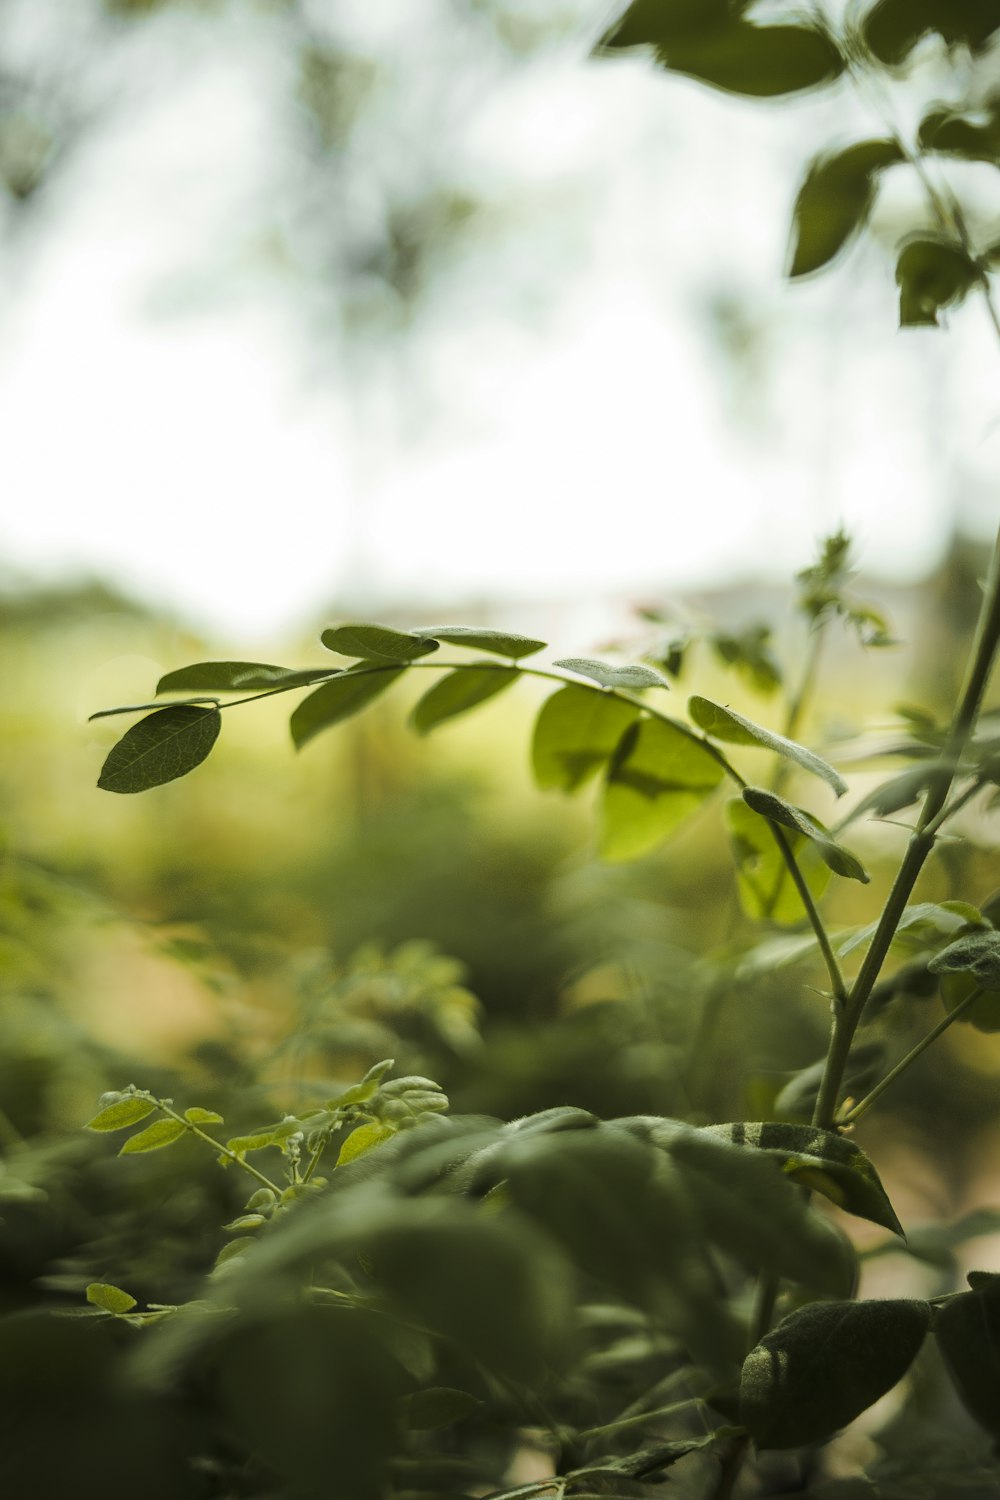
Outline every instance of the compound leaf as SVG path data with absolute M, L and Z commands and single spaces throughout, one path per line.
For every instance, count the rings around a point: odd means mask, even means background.
M 838 796 L 847 791 L 847 784 L 835 769 L 819 756 L 801 745 L 759 725 L 733 710 L 696 695 L 689 700 L 689 711 L 694 722 L 710 737 L 728 743 L 765 748 L 779 754 L 827 782 Z
M 221 727 L 221 715 L 216 708 L 201 708 L 188 705 L 163 708 L 138 722 L 114 746 L 105 760 L 98 782 L 99 788 L 116 793 L 137 793 L 185 775 L 205 760 L 213 747 Z
M 814 1303 L 791 1314 L 751 1350 L 743 1366 L 740 1396 L 740 1418 L 760 1448 L 785 1449 L 823 1442 L 873 1404 L 902 1378 L 918 1353 L 930 1325 L 931 1309 L 926 1302 L 904 1299 Z
M 458 669 L 437 680 L 421 698 L 414 709 L 411 718 L 413 726 L 419 733 L 425 734 L 442 723 L 483 703 L 513 684 L 521 676 L 517 668 L 505 668 L 493 665 Z
M 405 666 L 387 667 L 366 664 L 362 667 L 345 672 L 319 687 L 299 704 L 290 716 L 290 728 L 296 748 L 301 748 L 318 733 L 362 710 L 389 687 L 392 682 L 405 670 Z

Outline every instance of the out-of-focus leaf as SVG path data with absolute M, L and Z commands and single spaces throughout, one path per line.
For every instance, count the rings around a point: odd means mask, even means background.
M 937 1309 L 933 1326 L 938 1345 L 963 1403 L 972 1416 L 994 1437 L 1000 1437 L 1000 1276 L 971 1272 L 968 1277 L 972 1290 L 951 1299 Z
M 826 1057 L 797 1072 L 781 1090 L 774 1101 L 775 1114 L 794 1120 L 811 1120 L 826 1066 Z M 852 1048 L 844 1076 L 844 1090 L 856 1097 L 866 1093 L 885 1068 L 886 1050 L 881 1041 L 856 1045 Z
M 874 202 L 878 172 L 904 159 L 899 144 L 890 140 L 866 140 L 838 152 L 818 157 L 811 165 L 797 197 L 793 213 L 793 247 L 789 275 L 793 278 L 809 274 L 827 265 L 862 228 Z
M 448 720 L 473 708 L 495 696 L 518 680 L 520 674 L 517 668 L 505 668 L 497 666 L 483 666 L 458 669 L 441 678 L 422 696 L 412 713 L 412 725 L 418 732 L 424 734 Z
M 981 278 L 981 272 L 960 245 L 941 237 L 923 234 L 910 239 L 901 250 L 896 264 L 896 280 L 900 290 L 900 327 L 938 326 L 941 309 L 958 304 Z
M 724 816 L 736 863 L 738 889 L 741 905 L 751 918 L 775 923 L 780 926 L 794 926 L 805 919 L 807 913 L 768 825 L 740 798 L 731 798 L 725 805 Z M 829 868 L 821 861 L 814 845 L 792 832 L 788 837 L 800 871 L 814 899 L 821 895 L 830 878 Z
M 366 665 L 362 670 L 344 672 L 321 686 L 298 705 L 290 717 L 290 728 L 296 748 L 300 748 L 317 734 L 363 709 L 388 688 L 404 670 L 405 666 L 387 667 Z
M 763 1338 L 748 1355 L 743 1368 L 740 1397 L 740 1417 L 760 1448 L 782 1449 L 821 1443 L 863 1412 L 902 1379 L 918 1353 L 930 1325 L 931 1309 L 926 1302 L 905 1299 L 813 1303 L 794 1312 Z
M 428 654 L 438 649 L 438 640 L 412 632 L 402 632 L 380 625 L 363 623 L 359 624 L 347 624 L 324 630 L 321 635 L 322 644 L 332 652 L 369 661 L 402 663 Z
M 822 860 L 836 874 L 865 883 L 870 882 L 870 877 L 856 856 L 833 840 L 825 828 L 809 814 L 789 803 L 775 793 L 759 787 L 746 787 L 743 791 L 743 801 L 758 815 L 800 834 L 814 844 Z
M 706 747 L 684 729 L 660 719 L 645 719 L 627 729 L 612 759 L 602 797 L 600 851 L 605 858 L 619 860 L 631 859 L 653 848 L 704 802 L 723 780 L 724 770 Z
M 901 64 L 919 40 L 930 32 L 937 32 L 948 45 L 965 42 L 974 52 L 980 50 L 1000 25 L 1000 0 L 879 0 L 866 16 L 862 29 L 864 40 L 875 56 L 883 62 L 893 65 Z
M 947 108 L 935 108 L 926 113 L 919 126 L 918 141 L 923 150 L 955 156 L 970 161 L 996 162 L 1000 154 L 1000 115 L 992 111 L 985 120 L 978 122 Z
M 443 1387 L 429 1387 L 404 1398 L 403 1409 L 406 1425 L 412 1429 L 422 1431 L 432 1430 L 451 1425 L 482 1407 L 482 1401 L 462 1390 Z
M 570 793 L 584 784 L 609 760 L 624 733 L 639 715 L 639 707 L 615 696 L 579 686 L 570 685 L 552 694 L 543 704 L 536 721 L 532 747 L 532 761 L 535 780 L 542 789 L 557 788 Z
M 783 736 L 758 725 L 735 711 L 697 695 L 689 699 L 689 711 L 694 722 L 710 737 L 724 742 L 767 749 L 784 757 L 827 782 L 839 797 L 847 790 L 847 784 L 835 769 L 815 753 Z
M 116 793 L 137 793 L 185 775 L 206 759 L 214 745 L 221 727 L 221 716 L 218 710 L 187 705 L 163 708 L 138 722 L 114 746 L 105 760 L 98 783 L 99 788 Z
M 116 1315 L 127 1313 L 137 1306 L 137 1299 L 113 1284 L 93 1282 L 86 1287 L 86 1301 L 103 1311 Z
M 939 975 L 957 973 L 968 975 L 980 989 L 1000 990 L 1000 933 L 993 929 L 975 932 L 959 938 L 932 958 L 928 966 L 931 972 Z

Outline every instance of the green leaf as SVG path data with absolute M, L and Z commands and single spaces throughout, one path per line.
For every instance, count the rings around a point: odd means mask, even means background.
M 428 1387 L 404 1398 L 403 1403 L 406 1424 L 411 1430 L 426 1431 L 449 1426 L 482 1407 L 482 1401 L 464 1391 L 445 1387 Z
M 183 1122 L 170 1119 L 165 1119 L 156 1122 L 126 1141 L 121 1148 L 118 1154 L 137 1154 L 168 1147 L 187 1133 L 187 1128 Z
M 941 107 L 929 110 L 920 123 L 917 142 L 926 151 L 956 156 L 967 160 L 995 163 L 1000 155 L 1000 115 L 992 111 L 981 124 L 950 109 Z
M 218 1124 L 224 1123 L 223 1117 L 215 1111 L 208 1110 L 194 1105 L 184 1111 L 184 1119 L 195 1125 Z
M 225 692 L 248 691 L 283 686 L 304 685 L 317 679 L 331 676 L 340 669 L 291 669 L 264 663 L 229 661 L 209 661 L 190 665 L 167 674 L 159 679 L 156 690 L 157 694 L 169 692 L 208 691 Z
M 919 40 L 930 32 L 937 32 L 948 45 L 964 43 L 974 51 L 981 50 L 990 37 L 1000 26 L 1000 0 L 878 0 L 865 19 L 862 30 L 866 44 L 878 59 L 890 65 L 901 64 Z
M 241 1157 L 250 1152 L 263 1149 L 276 1143 L 276 1133 L 275 1129 L 270 1129 L 243 1136 L 233 1137 L 225 1143 L 229 1151 Z
M 614 666 L 594 659 L 584 658 L 570 658 L 557 661 L 552 665 L 590 678 L 605 688 L 637 690 L 655 686 L 669 688 L 669 683 L 660 673 L 649 667 L 640 665 Z
M 972 927 L 986 931 L 992 929 L 977 908 L 968 903 L 959 901 L 916 903 L 905 907 L 897 924 L 893 940 L 894 945 L 916 950 L 923 950 L 959 933 L 965 928 Z M 874 936 L 879 924 L 874 922 L 854 931 L 838 948 L 838 956 L 845 957 Z
M 1000 932 L 992 929 L 975 932 L 959 938 L 932 958 L 928 966 L 933 974 L 961 973 L 973 980 L 977 987 L 989 990 L 1000 990 Z
M 140 704 L 124 705 L 98 711 L 88 716 L 88 722 L 107 717 L 127 715 L 153 710 L 161 710 L 164 705 L 154 702 L 147 702 Z M 198 697 L 192 696 L 186 698 L 184 706 L 195 706 L 203 704 L 210 704 L 214 707 L 218 706 L 219 700 L 217 696 L 204 696 Z M 171 706 L 175 707 L 183 705 L 176 704 Z
M 103 1109 L 88 1122 L 85 1128 L 96 1131 L 115 1131 L 137 1123 L 155 1111 L 157 1107 L 156 1102 L 138 1095 L 127 1095 Z
M 702 1128 L 708 1133 L 775 1158 L 787 1176 L 821 1193 L 846 1211 L 902 1235 L 902 1228 L 873 1164 L 860 1147 L 846 1137 L 808 1125 L 782 1122 L 736 1122 Z
M 532 761 L 535 780 L 542 789 L 557 788 L 570 793 L 584 784 L 609 760 L 624 733 L 640 714 L 638 706 L 611 695 L 581 686 L 569 685 L 551 695 L 542 706 L 537 718 L 533 736 Z
M 996 1438 L 1000 1438 L 1000 1297 L 997 1277 L 980 1278 L 974 1271 L 969 1277 L 974 1289 L 953 1298 L 937 1309 L 933 1326 L 938 1345 L 963 1403 L 975 1420 Z
M 788 759 L 827 782 L 838 796 L 847 791 L 847 784 L 835 769 L 815 753 L 781 735 L 766 729 L 733 710 L 696 695 L 689 700 L 689 711 L 694 722 L 709 736 L 724 742 L 768 749 Z
M 422 634 L 442 642 L 481 650 L 517 661 L 542 649 L 548 643 L 515 633 L 477 627 L 457 626 L 441 627 L 429 627 Z
M 737 882 L 741 906 L 752 919 L 772 922 L 780 926 L 794 926 L 805 919 L 806 912 L 780 851 L 766 823 L 740 798 L 731 798 L 724 807 L 724 819 L 730 838 L 737 867 Z M 820 859 L 815 846 L 796 833 L 790 833 L 789 840 L 800 871 L 814 900 L 819 898 L 829 880 L 829 868 Z
M 800 1120 L 811 1119 L 826 1067 L 826 1057 L 800 1070 L 779 1091 L 774 1101 L 774 1111 L 778 1116 Z M 843 1090 L 856 1098 L 864 1095 L 885 1069 L 886 1049 L 880 1041 L 856 1045 L 852 1048 L 844 1074 Z
M 870 877 L 856 856 L 833 840 L 823 826 L 803 810 L 790 804 L 775 793 L 759 787 L 745 787 L 742 794 L 744 802 L 758 815 L 801 835 L 814 844 L 822 860 L 836 874 L 868 884 Z
M 723 90 L 752 97 L 773 97 L 814 88 L 835 79 L 844 68 L 839 53 L 824 33 L 808 25 L 753 26 L 740 19 L 745 3 L 729 5 L 719 0 L 637 0 L 599 45 L 609 49 L 651 44 L 661 65 Z
M 157 711 L 133 726 L 112 749 L 104 763 L 98 783 L 99 788 L 116 793 L 136 793 L 178 778 L 188 773 L 207 758 L 218 736 L 221 725 L 221 716 L 218 710 L 187 706 L 172 706 Z
M 94 1282 L 87 1285 L 85 1294 L 87 1302 L 103 1311 L 116 1315 L 127 1313 L 137 1305 L 137 1299 L 113 1284 Z
M 902 249 L 897 260 L 896 281 L 900 289 L 900 327 L 939 326 L 939 314 L 942 309 L 957 304 L 981 278 L 980 270 L 959 245 L 940 236 L 920 235 L 909 240 Z
M 301 748 L 318 733 L 344 720 L 363 709 L 387 689 L 405 669 L 402 665 L 394 668 L 366 665 L 362 668 L 346 672 L 324 684 L 300 703 L 290 716 L 290 728 L 296 748 Z
M 341 1166 L 366 1154 L 391 1137 L 396 1133 L 393 1126 L 376 1121 L 359 1126 L 344 1141 L 337 1158 L 337 1167 Z
M 425 734 L 440 724 L 483 703 L 514 683 L 520 676 L 519 669 L 494 666 L 483 666 L 457 669 L 435 683 L 420 699 L 413 711 L 411 721 L 418 733 Z
M 324 630 L 321 635 L 322 644 L 332 652 L 369 661 L 403 663 L 438 650 L 438 641 L 427 636 L 411 632 L 401 632 L 391 628 L 374 624 L 348 624 Z
M 962 1005 L 966 1006 L 958 1018 L 958 1023 L 970 1025 L 976 1030 L 987 1034 L 1000 1032 L 1000 992 L 990 989 L 975 999 L 971 998 L 976 990 L 985 989 L 968 971 L 957 971 L 943 974 L 940 978 L 941 999 L 946 1010 L 952 1012 Z
M 931 1309 L 926 1302 L 904 1299 L 878 1301 L 813 1303 L 791 1314 L 755 1346 L 744 1363 L 740 1395 L 740 1417 L 759 1448 L 784 1449 L 822 1443 L 872 1405 L 904 1376 L 918 1353 L 930 1324 Z
M 809 274 L 827 265 L 860 230 L 868 218 L 875 196 L 878 172 L 904 159 L 900 148 L 895 141 L 878 139 L 860 142 L 834 154 L 819 156 L 811 165 L 797 197 L 793 213 L 793 249 L 789 274 L 793 278 Z
M 702 804 L 723 779 L 724 772 L 717 759 L 686 730 L 658 718 L 645 719 L 629 727 L 622 739 L 609 768 L 601 805 L 600 853 L 609 860 L 632 859 L 654 847 Z

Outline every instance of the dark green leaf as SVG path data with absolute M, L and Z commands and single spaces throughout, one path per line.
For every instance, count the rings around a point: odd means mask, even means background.
M 863 23 L 863 39 L 876 57 L 892 66 L 900 64 L 920 39 L 930 32 L 937 32 L 949 46 L 964 42 L 975 51 L 980 50 L 989 38 L 1000 26 L 1000 0 L 878 0 Z
M 1000 1438 L 1000 1295 L 997 1288 L 998 1277 L 991 1277 L 975 1285 L 973 1290 L 951 1299 L 935 1312 L 934 1329 L 937 1342 L 961 1398 L 968 1411 L 994 1437 Z M 970 1284 L 977 1273 L 970 1273 Z
M 625 732 L 638 716 L 639 707 L 609 694 L 580 686 L 570 685 L 552 694 L 543 705 L 536 720 L 532 748 L 532 763 L 536 782 L 542 789 L 555 788 L 570 792 L 583 785 L 608 761 Z
M 290 728 L 296 748 L 300 748 L 317 734 L 363 709 L 390 686 L 406 668 L 402 667 L 366 666 L 360 669 L 345 672 L 320 687 L 297 706 L 290 718 Z
M 598 45 L 611 49 L 627 48 L 639 45 L 663 47 L 691 45 L 727 27 L 731 19 L 731 0 L 635 0 Z
M 322 644 L 332 652 L 369 661 L 402 663 L 426 655 L 438 649 L 438 642 L 427 636 L 411 632 L 401 632 L 388 627 L 372 624 L 348 624 L 324 630 L 321 635 Z
M 87 1123 L 86 1128 L 96 1131 L 115 1131 L 137 1123 L 153 1112 L 157 1107 L 154 1101 L 144 1097 L 133 1095 L 126 1095 L 103 1108 Z
M 462 1390 L 443 1387 L 429 1387 L 404 1398 L 403 1409 L 406 1423 L 409 1428 L 422 1431 L 438 1429 L 452 1424 L 482 1407 L 482 1401 Z
M 514 683 L 520 676 L 518 669 L 495 666 L 470 667 L 456 670 L 441 678 L 421 697 L 411 716 L 413 727 L 420 733 L 425 734 L 440 724 L 483 703 Z
M 127 1313 L 137 1306 L 137 1299 L 113 1284 L 94 1282 L 86 1287 L 86 1300 L 94 1306 L 106 1312 L 116 1315 Z
M 724 772 L 717 759 L 685 729 L 658 718 L 643 720 L 627 729 L 613 757 L 602 798 L 600 848 L 603 857 L 613 860 L 632 859 L 654 847 L 706 800 L 722 781 Z
M 1000 115 L 992 111 L 981 123 L 946 108 L 935 108 L 926 114 L 920 124 L 918 138 L 920 146 L 927 151 L 955 156 L 971 161 L 982 161 L 995 163 L 1000 155 Z
M 162 705 L 155 702 L 148 702 L 140 704 L 124 705 L 97 711 L 88 716 L 88 722 L 107 717 L 127 715 L 157 709 L 162 709 Z M 219 699 L 215 696 L 192 697 L 185 700 L 185 706 L 194 706 L 205 704 L 218 705 Z
M 235 692 L 306 684 L 315 680 L 333 675 L 338 669 L 293 669 L 262 663 L 226 661 L 210 661 L 191 665 L 167 674 L 157 682 L 157 693 L 198 691 Z
M 511 659 L 518 660 L 543 649 L 547 643 L 533 638 L 515 633 L 478 627 L 458 626 L 428 627 L 422 634 L 438 641 L 481 650 Z
M 848 786 L 833 767 L 813 752 L 781 735 L 766 729 L 733 710 L 696 695 L 689 700 L 689 711 L 694 721 L 709 737 L 731 743 L 768 749 L 788 759 L 827 782 L 839 797 L 846 791 Z
M 904 159 L 897 142 L 889 140 L 868 140 L 853 145 L 835 154 L 822 156 L 813 162 L 800 189 L 793 212 L 793 250 L 789 275 L 793 278 L 811 273 L 828 264 L 865 224 L 874 199 L 878 172 Z
M 780 926 L 794 926 L 806 917 L 805 909 L 776 842 L 766 823 L 739 797 L 726 802 L 724 816 L 737 866 L 738 889 L 741 905 L 752 919 L 772 922 Z M 790 833 L 787 837 L 802 875 L 813 898 L 818 899 L 830 878 L 829 868 L 822 862 L 814 845 L 797 833 Z
M 669 684 L 659 672 L 643 665 L 614 666 L 590 658 L 571 658 L 555 661 L 554 666 L 591 678 L 603 687 L 634 690 L 657 686 L 669 689 Z
M 118 793 L 136 793 L 184 776 L 207 758 L 218 736 L 221 725 L 221 715 L 217 710 L 186 706 L 172 706 L 157 711 L 133 726 L 112 749 L 104 763 L 98 783 L 99 788 Z
M 1000 990 L 1000 932 L 992 929 L 975 932 L 961 937 L 930 959 L 929 970 L 935 974 L 961 973 L 969 976 L 978 987 L 988 990 Z
M 938 315 L 942 309 L 960 302 L 981 277 L 979 269 L 960 246 L 941 237 L 922 235 L 907 241 L 899 255 L 896 268 L 896 280 L 900 290 L 900 327 L 938 326 Z
M 135 1154 L 144 1153 L 171 1145 L 187 1133 L 187 1128 L 183 1122 L 171 1119 L 164 1119 L 154 1123 L 125 1142 L 118 1154 Z
M 925 1302 L 899 1299 L 880 1301 L 815 1303 L 795 1311 L 764 1338 L 748 1355 L 743 1368 L 739 1415 L 760 1448 L 782 1449 L 822 1443 L 873 1404 L 902 1378 L 919 1352 L 930 1323 L 930 1306 Z
M 789 1177 L 821 1193 L 847 1211 L 902 1235 L 902 1228 L 873 1164 L 864 1152 L 852 1141 L 843 1136 L 808 1125 L 780 1122 L 738 1122 L 703 1128 L 709 1133 L 775 1158 Z
M 777 1115 L 794 1120 L 810 1120 L 812 1115 L 826 1067 L 826 1057 L 797 1072 L 775 1097 L 774 1110 Z M 844 1075 L 844 1090 L 855 1097 L 860 1097 L 873 1085 L 885 1068 L 886 1050 L 881 1042 L 857 1044 L 852 1048 Z
M 800 834 L 815 845 L 821 859 L 836 874 L 865 883 L 870 882 L 870 877 L 856 856 L 833 840 L 822 825 L 801 809 L 792 805 L 776 794 L 763 788 L 747 787 L 743 791 L 743 801 L 758 815 Z

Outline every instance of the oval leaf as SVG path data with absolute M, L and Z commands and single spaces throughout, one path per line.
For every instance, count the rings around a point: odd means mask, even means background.
M 535 724 L 532 748 L 532 764 L 536 782 L 542 789 L 557 788 L 569 792 L 576 790 L 595 774 L 610 758 L 625 732 L 639 715 L 638 705 L 582 686 L 570 685 L 551 695 L 542 706 Z
M 137 1305 L 137 1300 L 126 1292 L 112 1284 L 93 1282 L 86 1287 L 86 1300 L 94 1306 L 106 1312 L 116 1315 L 127 1313 Z
M 689 700 L 688 708 L 694 722 L 710 737 L 725 742 L 768 749 L 788 759 L 827 782 L 838 796 L 847 791 L 847 784 L 835 769 L 815 753 L 781 735 L 766 729 L 733 710 L 696 695 Z
M 989 990 L 1000 990 L 1000 932 L 993 929 L 974 932 L 958 939 L 933 957 L 927 966 L 933 974 L 963 973 L 973 979 L 978 987 Z
M 876 191 L 876 173 L 904 159 L 898 143 L 888 140 L 870 140 L 858 143 L 835 154 L 818 157 L 811 165 L 797 197 L 793 213 L 793 250 L 789 275 L 793 278 L 809 274 L 827 265 L 860 230 L 868 218 Z
M 210 1124 L 220 1124 L 224 1123 L 223 1117 L 216 1112 L 197 1106 L 186 1108 L 184 1112 L 185 1120 L 193 1124 L 201 1125 Z
M 309 669 L 297 670 L 263 663 L 224 661 L 210 661 L 190 665 L 165 675 L 157 682 L 156 694 L 179 691 L 185 692 L 198 690 L 224 692 L 263 689 L 279 686 L 305 685 L 315 680 L 333 675 L 338 669 Z
M 301 748 L 317 734 L 363 709 L 390 686 L 405 668 L 401 666 L 392 668 L 379 665 L 345 672 L 324 684 L 300 703 L 290 716 L 290 728 L 296 748 Z
M 663 676 L 653 669 L 642 665 L 613 666 L 594 659 L 582 658 L 572 658 L 556 661 L 553 665 L 590 678 L 604 687 L 636 690 L 656 686 L 669 688 L 669 684 Z
M 610 766 L 602 800 L 600 850 L 603 857 L 614 860 L 630 859 L 646 852 L 660 842 L 709 797 L 724 777 L 723 767 L 704 745 L 685 729 L 658 718 L 644 720 L 630 727 L 621 741 Z
M 900 290 L 900 327 L 939 326 L 938 315 L 942 309 L 960 302 L 981 277 L 979 269 L 958 244 L 939 237 L 921 236 L 909 240 L 900 252 L 896 268 L 896 281 Z
M 977 1422 L 995 1437 L 1000 1438 L 1000 1296 L 996 1290 L 997 1278 L 991 1277 L 977 1283 L 975 1289 L 952 1299 L 936 1310 L 934 1332 L 940 1349 L 964 1405 Z
M 376 624 L 348 624 L 324 630 L 321 635 L 322 644 L 329 650 L 346 656 L 381 662 L 406 662 L 438 650 L 438 642 L 426 636 L 397 630 Z
M 515 660 L 535 653 L 546 646 L 546 642 L 512 632 L 500 631 L 477 627 L 459 626 L 428 627 L 422 634 L 438 641 L 481 650 Z
M 189 706 L 172 706 L 155 712 L 132 727 L 112 749 L 104 763 L 98 783 L 99 788 L 116 793 L 136 793 L 178 778 L 188 773 L 206 759 L 214 745 L 222 725 L 219 710 Z
M 901 1235 L 903 1230 L 871 1160 L 854 1142 L 838 1134 L 808 1125 L 782 1122 L 737 1122 L 702 1128 L 708 1133 L 773 1157 L 789 1177 L 819 1192 L 849 1212 Z M 857 1068 L 865 1050 L 859 1047 L 854 1055 Z M 864 1059 L 866 1064 L 873 1060 L 870 1055 Z
M 125 1142 L 118 1154 L 139 1154 L 169 1146 L 187 1133 L 187 1127 L 183 1122 L 171 1119 L 165 1119 L 156 1122 Z
M 939 34 L 947 44 L 966 43 L 974 52 L 980 50 L 1000 25 L 1000 0 L 878 0 L 865 19 L 862 30 L 866 44 L 878 59 L 891 65 L 900 65 L 922 37 L 933 31 Z
M 341 1166 L 366 1154 L 393 1136 L 395 1132 L 392 1126 L 378 1122 L 372 1122 L 356 1128 L 344 1141 L 337 1158 L 337 1166 Z
M 115 1131 L 137 1123 L 153 1112 L 157 1107 L 155 1103 L 147 1098 L 132 1095 L 128 1095 L 104 1108 L 88 1122 L 85 1128 L 96 1131 Z
M 740 1394 L 740 1418 L 760 1448 L 785 1449 L 823 1442 L 873 1404 L 903 1377 L 918 1353 L 930 1324 L 930 1306 L 922 1301 L 899 1299 L 880 1301 L 814 1303 L 791 1314 L 755 1346 L 744 1363 Z
M 856 856 L 833 840 L 822 825 L 803 810 L 792 805 L 776 794 L 763 788 L 745 787 L 742 794 L 744 802 L 758 815 L 800 834 L 814 844 L 822 860 L 836 874 L 868 884 L 870 877 Z
M 412 725 L 420 734 L 425 734 L 440 724 L 485 702 L 512 684 L 520 675 L 518 669 L 495 666 L 470 667 L 454 670 L 434 684 L 420 699 L 411 716 Z

